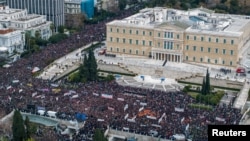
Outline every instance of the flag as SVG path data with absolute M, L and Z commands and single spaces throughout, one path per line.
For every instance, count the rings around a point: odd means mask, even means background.
M 184 108 L 179 108 L 175 107 L 175 111 L 178 112 L 184 112 Z
M 108 105 L 108 110 L 110 110 L 114 111 L 114 108 L 113 108 L 109 106 Z
M 12 98 L 9 96 L 8 97 L 8 98 L 10 102 Z
M 102 97 L 105 98 L 109 99 L 113 99 L 113 95 L 105 94 L 101 94 Z
M 124 101 L 124 98 L 117 98 L 118 101 Z

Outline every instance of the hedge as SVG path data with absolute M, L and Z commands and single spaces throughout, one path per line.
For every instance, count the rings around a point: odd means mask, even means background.
M 189 104 L 188 106 L 192 108 L 198 108 L 206 110 L 211 110 L 214 108 L 212 106 L 200 104 Z
M 98 72 L 102 72 L 114 74 L 117 74 L 129 76 L 136 76 L 136 74 L 133 74 L 123 73 L 111 71 L 99 70 L 98 71 Z
M 227 87 L 217 86 L 211 85 L 212 87 L 220 89 L 223 89 L 235 91 L 240 91 L 240 89 L 236 88 L 231 88 Z M 200 86 L 202 85 L 198 83 L 188 82 L 179 80 L 176 82 L 185 84 L 196 85 Z

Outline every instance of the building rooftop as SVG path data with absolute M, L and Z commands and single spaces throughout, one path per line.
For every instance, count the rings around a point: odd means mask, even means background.
M 6 29 L 0 28 L 0 34 L 6 34 L 16 31 L 13 29 Z
M 209 34 L 236 36 L 240 36 L 243 32 L 245 26 L 250 23 L 250 16 L 240 15 L 235 15 L 215 13 L 214 11 L 202 7 L 193 9 L 190 9 L 186 11 L 168 8 L 160 7 L 153 8 L 147 8 L 140 10 L 140 12 L 129 17 L 125 18 L 121 20 L 116 20 L 109 23 L 106 25 L 112 25 L 133 27 L 144 28 L 150 27 L 152 28 L 173 25 L 189 32 L 203 32 L 203 34 Z
M 83 0 L 64 0 L 65 3 L 72 3 L 77 4 L 81 4 L 81 1 Z
M 0 14 L 11 14 L 16 13 L 22 11 L 24 10 L 22 9 L 12 9 L 11 7 L 11 9 L 7 6 L 1 6 L 0 4 Z
M 42 15 L 32 14 L 28 15 L 25 17 L 21 17 L 23 18 L 16 19 L 16 21 L 27 21 L 41 17 L 42 17 Z

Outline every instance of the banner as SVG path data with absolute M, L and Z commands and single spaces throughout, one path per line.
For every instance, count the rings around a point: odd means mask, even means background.
M 224 118 L 216 117 L 215 119 L 218 121 L 225 122 L 225 119 Z
M 129 114 L 127 113 L 124 118 L 126 120 L 127 119 Z
M 105 120 L 103 119 L 97 119 L 97 121 L 103 122 Z
M 143 110 L 144 108 L 145 107 L 141 107 L 139 110 L 139 112 Z
M 147 118 L 156 120 L 156 117 L 150 116 L 146 116 Z
M 123 130 L 128 131 L 129 131 L 129 128 L 127 127 L 123 127 Z
M 109 99 L 113 99 L 113 95 L 105 94 L 101 94 L 102 97 L 105 98 Z
M 95 93 L 92 94 L 95 96 L 99 96 L 99 94 Z
M 69 93 L 64 93 L 64 96 L 68 96 L 72 94 L 68 92 Z
M 128 110 L 128 104 L 126 104 L 124 108 L 124 110 L 125 112 L 127 108 Z
M 36 96 L 37 94 L 37 92 L 33 92 L 35 93 L 32 93 L 32 97 Z
M 143 106 L 147 106 L 147 103 L 140 102 L 140 105 Z
M 124 98 L 117 98 L 118 101 L 124 101 Z
M 71 97 L 72 99 L 77 98 L 79 97 L 77 93 L 76 95 L 74 95 Z
M 19 92 L 20 93 L 24 90 L 22 89 L 20 89 Z
M 127 119 L 128 122 L 132 122 L 135 123 L 136 121 L 132 119 Z
M 163 127 L 160 125 L 155 124 L 151 124 L 151 126 L 161 128 Z
M 175 107 L 175 111 L 178 112 L 184 112 L 184 108 L 179 108 Z
M 108 110 L 110 110 L 114 111 L 114 108 L 108 106 Z
M 159 124 L 162 120 L 162 119 L 161 117 L 158 121 Z

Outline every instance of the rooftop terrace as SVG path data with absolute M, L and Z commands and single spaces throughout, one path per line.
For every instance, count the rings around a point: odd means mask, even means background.
M 138 13 L 124 19 L 120 20 L 116 20 L 109 23 L 108 24 L 120 25 L 134 27 L 143 27 L 141 28 L 150 27 L 156 27 L 160 25 L 164 25 L 171 24 L 187 30 L 191 32 L 198 32 L 196 31 L 203 32 L 209 34 L 215 34 L 232 35 L 232 32 L 236 36 L 241 35 L 243 31 L 245 26 L 250 23 L 250 16 L 240 15 L 235 15 L 215 13 L 214 11 L 201 7 L 200 8 L 190 9 L 186 11 L 161 7 L 157 7 L 153 8 L 147 8 L 143 9 Z

